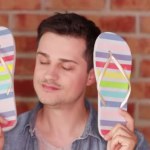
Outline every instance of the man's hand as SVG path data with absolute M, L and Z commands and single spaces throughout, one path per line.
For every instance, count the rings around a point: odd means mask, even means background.
M 0 117 L 0 150 L 3 150 L 4 142 L 4 134 L 2 130 L 1 125 L 6 125 L 7 124 L 7 120 L 3 119 L 5 118 Z
M 119 124 L 118 124 L 104 137 L 108 142 L 107 146 L 107 150 L 134 150 L 135 146 L 137 142 L 137 138 L 135 134 L 134 133 L 134 121 L 132 117 L 130 116 L 128 112 L 121 110 L 119 110 L 119 113 L 125 118 L 126 122 L 126 126 Z

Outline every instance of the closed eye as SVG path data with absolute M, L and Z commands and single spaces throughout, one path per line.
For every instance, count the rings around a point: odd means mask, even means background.
M 73 68 L 69 67 L 62 67 L 64 70 L 69 71 L 73 70 Z
M 48 65 L 49 63 L 50 62 L 40 61 L 40 64 L 44 65 Z

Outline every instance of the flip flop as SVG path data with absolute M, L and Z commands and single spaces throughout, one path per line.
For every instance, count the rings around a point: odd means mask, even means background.
M 15 44 L 13 36 L 11 32 L 8 28 L 0 26 L 0 116 L 3 117 L 7 120 L 8 120 L 8 123 L 5 125 L 0 124 L 0 127 L 1 125 L 3 131 L 7 131 L 13 128 L 16 124 L 17 120 L 17 116 L 15 100 L 14 85 L 14 75 L 15 65 L 16 55 Z
M 104 137 L 117 123 L 125 124 L 125 119 L 119 114 L 118 109 L 120 108 L 126 110 L 127 110 L 127 102 L 130 95 L 131 90 L 130 79 L 132 62 L 132 58 L 131 54 L 130 49 L 125 41 L 118 35 L 114 33 L 110 32 L 105 32 L 100 34 L 96 40 L 94 48 L 93 60 L 94 62 L 94 69 L 96 78 L 98 94 L 98 128 L 101 136 Z

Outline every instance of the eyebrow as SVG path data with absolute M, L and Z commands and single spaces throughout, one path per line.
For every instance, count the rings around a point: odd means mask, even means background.
M 62 58 L 58 59 L 62 62 L 67 63 L 65 62 L 70 62 L 76 64 L 77 64 L 79 63 L 73 60 Z M 39 51 L 35 54 L 37 55 L 41 55 L 49 59 L 50 58 L 49 55 L 48 55 L 45 53 Z
M 37 55 L 41 55 L 48 58 L 50 57 L 45 53 L 39 51 L 35 54 Z

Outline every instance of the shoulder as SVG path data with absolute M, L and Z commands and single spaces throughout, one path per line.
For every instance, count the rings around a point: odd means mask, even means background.
M 33 126 L 35 124 L 36 116 L 39 110 L 42 106 L 42 104 L 38 103 L 33 109 L 24 113 L 20 114 L 17 118 L 17 123 L 15 127 L 11 130 L 7 132 L 6 131 L 6 136 L 11 134 L 12 135 L 16 133 L 18 134 L 23 132 L 27 126 Z
M 22 113 L 22 114 L 18 116 L 17 121 L 17 123 L 15 127 L 11 130 L 5 133 L 6 138 L 8 135 L 9 137 L 12 136 L 17 133 L 18 134 L 22 132 L 24 128 L 29 122 L 31 113 L 33 112 L 31 111 L 27 111 L 29 112 Z
M 32 111 L 28 111 L 28 112 L 22 114 L 18 116 L 17 123 L 15 127 L 11 130 L 7 132 L 4 133 L 5 139 L 4 150 L 19 150 L 21 146 L 24 146 L 24 142 L 22 142 L 26 139 L 24 138 L 28 136 L 24 134 L 26 133 L 24 132 L 27 125 L 28 123 L 29 125 L 29 121 L 30 115 Z
M 145 138 L 144 139 L 144 135 L 136 129 L 135 132 L 136 135 L 138 139 L 136 147 L 136 150 L 146 150 L 150 149 L 149 145 Z

